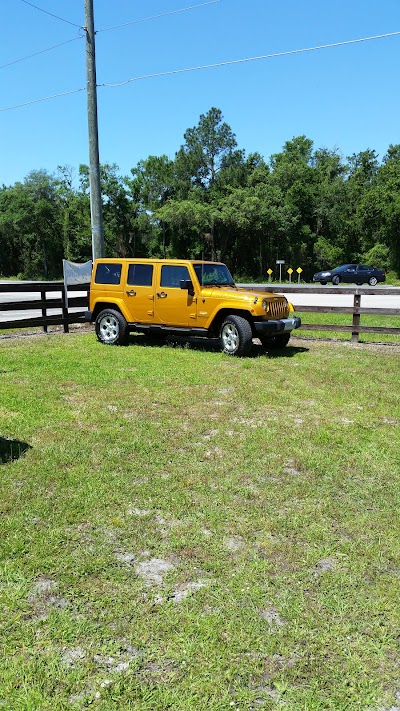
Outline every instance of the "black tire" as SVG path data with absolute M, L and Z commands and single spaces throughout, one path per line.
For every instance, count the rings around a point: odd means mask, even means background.
M 284 348 L 288 343 L 290 339 L 290 333 L 285 333 L 283 334 L 279 334 L 270 338 L 263 338 L 261 342 L 266 350 L 272 350 Z
M 331 280 L 333 285 L 339 285 L 341 280 L 340 276 L 338 275 L 334 275 Z
M 126 321 L 120 312 L 112 309 L 105 309 L 98 314 L 95 324 L 95 330 L 98 340 L 105 345 L 127 345 L 129 338 L 129 332 Z
M 362 286 L 363 284 L 363 282 L 358 282 L 356 283 L 358 286 Z
M 235 315 L 230 315 L 226 317 L 221 326 L 220 333 L 220 338 L 221 348 L 224 353 L 241 357 L 249 354 L 252 346 L 252 329 L 250 323 L 243 317 Z
M 321 286 L 322 285 L 326 285 L 327 283 L 327 281 L 320 281 Z
M 373 276 L 369 278 L 368 282 L 370 286 L 376 286 L 378 282 L 378 279 L 375 277 Z

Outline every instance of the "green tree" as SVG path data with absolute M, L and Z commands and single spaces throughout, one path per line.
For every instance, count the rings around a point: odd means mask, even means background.
M 173 198 L 176 191 L 175 186 L 174 162 L 165 155 L 161 156 L 149 156 L 147 160 L 142 160 L 131 170 L 132 178 L 127 180 L 130 189 L 140 207 L 143 222 L 145 214 L 148 218 L 147 223 L 150 234 L 150 251 L 155 256 L 166 257 L 168 246 L 167 223 L 156 216 L 157 211 Z
M 78 190 L 73 186 L 76 178 L 75 170 L 70 166 L 58 166 L 57 178 L 58 194 L 61 206 L 63 253 L 65 259 L 77 262 L 84 262 L 92 258 L 90 214 L 90 205 L 89 194 L 82 190 Z
M 373 188 L 379 165 L 376 152 L 370 149 L 351 155 L 348 159 L 349 171 L 346 183 L 345 200 L 342 206 L 342 212 L 344 219 L 344 226 L 342 234 L 342 242 L 345 262 L 358 261 L 362 253 L 368 249 L 369 238 L 368 234 L 370 225 L 365 233 L 365 227 L 371 218 L 367 216 L 369 210 L 365 202 L 365 195 Z
M 273 246 L 275 253 L 270 255 L 270 259 L 281 258 L 287 262 L 299 265 L 307 272 L 313 263 L 314 244 L 316 236 L 315 201 L 316 188 L 315 171 L 312 164 L 313 160 L 313 142 L 304 136 L 299 136 L 285 143 L 282 152 L 273 155 L 270 162 L 271 168 L 270 183 L 276 188 L 275 197 L 278 202 L 274 205 L 277 217 L 276 236 Z
M 229 125 L 223 121 L 222 113 L 219 109 L 212 107 L 207 114 L 201 114 L 198 126 L 187 129 L 184 135 L 185 142 L 176 155 L 175 160 L 175 170 L 179 195 L 188 199 L 194 198 L 197 203 L 201 199 L 211 204 L 218 193 L 216 185 L 217 177 L 223 166 L 240 161 L 241 155 L 233 157 L 233 152 L 237 145 L 236 139 Z M 211 208 L 209 212 L 210 220 L 210 227 L 208 233 L 211 259 L 215 259 L 217 254 L 215 234 L 215 209 Z
M 140 227 L 139 212 L 139 206 L 132 192 L 129 180 L 118 175 L 118 169 L 117 165 L 101 164 L 100 169 L 100 178 L 103 206 L 103 215 L 105 250 L 106 255 L 110 256 L 119 255 L 123 257 L 136 256 L 147 256 L 146 239 L 146 230 Z M 89 196 L 89 168 L 85 165 L 80 165 L 80 190 L 84 195 Z
M 315 234 L 316 240 L 314 246 L 314 264 L 316 269 L 333 267 L 346 259 L 344 237 L 347 233 L 346 215 L 343 209 L 346 203 L 346 178 L 349 168 L 343 161 L 338 151 L 324 148 L 315 151 L 313 156 L 312 163 L 315 173 Z
M 389 251 L 389 267 L 395 270 L 400 274 L 400 144 L 395 145 L 390 145 L 377 174 L 376 182 L 381 189 L 381 199 L 382 221 L 384 226 L 379 233 L 379 242 L 387 246 Z
M 204 188 L 214 184 L 218 173 L 223 163 L 237 145 L 236 139 L 229 125 L 223 119 L 221 110 L 213 107 L 206 114 L 202 114 L 197 126 L 186 130 L 184 136 L 185 142 L 181 149 L 186 157 L 192 159 L 191 163 L 192 177 L 197 184 Z
M 63 243 L 62 236 L 62 209 L 58 191 L 58 184 L 56 178 L 43 170 L 30 172 L 24 181 L 2 191 L 0 207 L 0 233 L 3 237 L 3 241 L 9 241 L 8 260 L 15 259 L 15 263 L 7 265 L 12 274 L 18 268 L 25 278 L 56 278 L 62 274 Z M 15 251 L 18 242 L 18 255 Z
M 170 226 L 171 238 L 171 251 L 173 255 L 185 256 L 187 258 L 204 258 L 205 251 L 208 251 L 208 244 L 211 239 L 211 226 L 215 220 L 215 213 L 210 205 L 190 199 L 191 200 L 170 200 L 162 207 L 158 209 L 156 214 L 161 221 Z

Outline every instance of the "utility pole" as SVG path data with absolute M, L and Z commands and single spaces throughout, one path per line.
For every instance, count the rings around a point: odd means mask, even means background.
M 98 133 L 97 98 L 94 21 L 93 0 L 85 0 L 86 63 L 87 85 L 88 132 L 89 138 L 89 175 L 92 242 L 92 253 L 93 259 L 104 257 L 104 238 L 100 176 Z

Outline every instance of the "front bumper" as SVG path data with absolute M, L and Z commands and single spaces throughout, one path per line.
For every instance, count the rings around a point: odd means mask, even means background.
M 297 316 L 296 317 L 286 318 L 287 319 L 257 321 L 254 323 L 257 335 L 273 335 L 285 332 L 289 332 L 300 327 L 301 325 L 301 318 Z

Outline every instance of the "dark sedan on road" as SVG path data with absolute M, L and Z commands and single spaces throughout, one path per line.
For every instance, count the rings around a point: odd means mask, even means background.
M 379 282 L 385 281 L 385 271 L 374 267 L 358 264 L 346 264 L 330 270 L 321 271 L 313 275 L 313 281 L 324 285 L 330 282 L 334 285 L 342 283 L 355 283 L 360 286 L 366 283 L 374 287 Z

